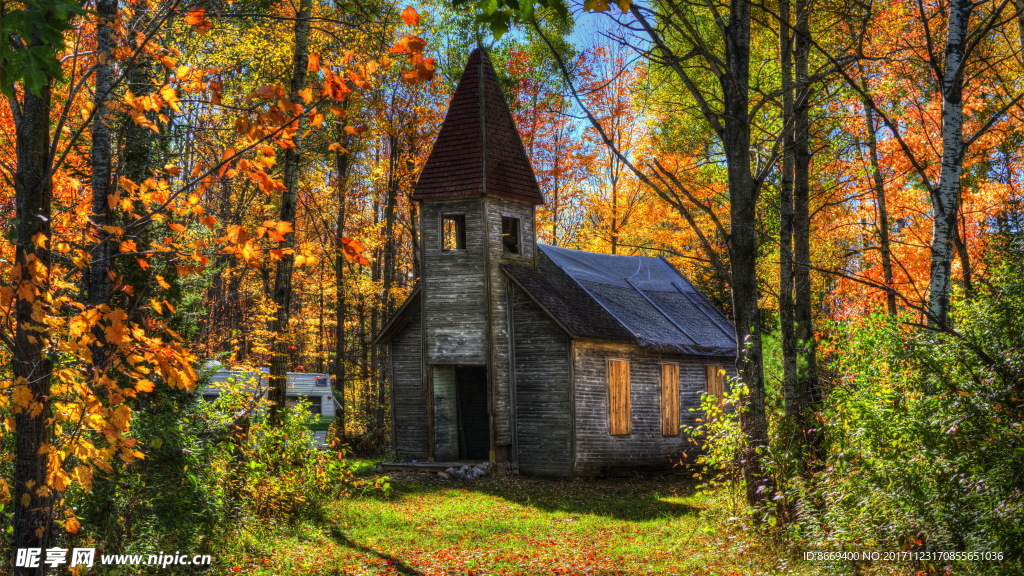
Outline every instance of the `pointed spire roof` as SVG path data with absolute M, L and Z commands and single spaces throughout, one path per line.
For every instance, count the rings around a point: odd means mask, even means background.
M 544 205 L 544 200 L 510 111 L 499 84 L 495 70 L 485 50 L 478 47 L 471 54 L 451 102 L 446 116 L 432 150 L 411 195 L 413 200 L 488 194 Z

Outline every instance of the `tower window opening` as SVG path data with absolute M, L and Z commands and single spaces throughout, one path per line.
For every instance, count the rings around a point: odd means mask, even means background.
M 460 214 L 458 215 L 442 215 L 441 229 L 442 251 L 449 251 L 462 250 L 466 248 L 465 216 Z
M 512 217 L 502 216 L 502 240 L 504 253 L 515 254 L 520 254 L 520 219 Z

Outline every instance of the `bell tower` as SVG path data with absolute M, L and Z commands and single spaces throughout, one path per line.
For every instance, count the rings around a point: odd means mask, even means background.
M 478 47 L 470 56 L 429 157 L 414 188 L 412 199 L 420 203 L 420 226 L 423 362 L 432 457 L 436 460 L 470 459 L 509 460 L 513 441 L 509 353 L 509 323 L 506 287 L 501 265 L 537 266 L 535 207 L 544 201 L 490 59 L 484 49 Z

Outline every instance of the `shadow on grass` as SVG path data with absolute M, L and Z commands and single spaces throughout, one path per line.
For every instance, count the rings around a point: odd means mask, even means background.
M 491 495 L 525 506 L 548 512 L 558 512 L 568 514 L 595 515 L 629 521 L 644 521 L 700 514 L 700 508 L 665 499 L 689 495 L 693 490 L 692 479 L 680 476 L 563 480 L 513 476 L 465 481 L 439 479 L 435 476 L 421 473 L 411 473 L 392 478 L 393 494 L 388 498 L 395 499 L 413 498 L 426 494 L 443 492 L 447 490 L 463 490 Z
M 360 552 L 370 554 L 388 562 L 391 567 L 400 574 L 407 576 L 425 576 L 425 574 L 415 569 L 394 557 L 369 547 L 360 544 L 350 539 L 336 527 L 332 527 L 330 531 L 331 537 L 335 539 L 340 544 Z

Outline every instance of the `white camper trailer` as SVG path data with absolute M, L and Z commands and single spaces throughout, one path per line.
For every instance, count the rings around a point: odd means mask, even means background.
M 308 399 L 310 411 L 320 416 L 320 422 L 312 427 L 320 444 L 325 445 L 327 428 L 336 415 L 336 401 L 333 396 L 329 374 L 298 372 L 287 372 L 288 385 L 286 399 L 286 406 L 293 406 L 303 399 Z M 269 372 L 264 368 L 259 373 L 221 368 L 211 376 L 209 384 L 203 391 L 203 399 L 210 401 L 216 398 L 224 385 L 230 382 L 242 383 L 252 387 L 252 394 L 266 396 L 269 385 Z

